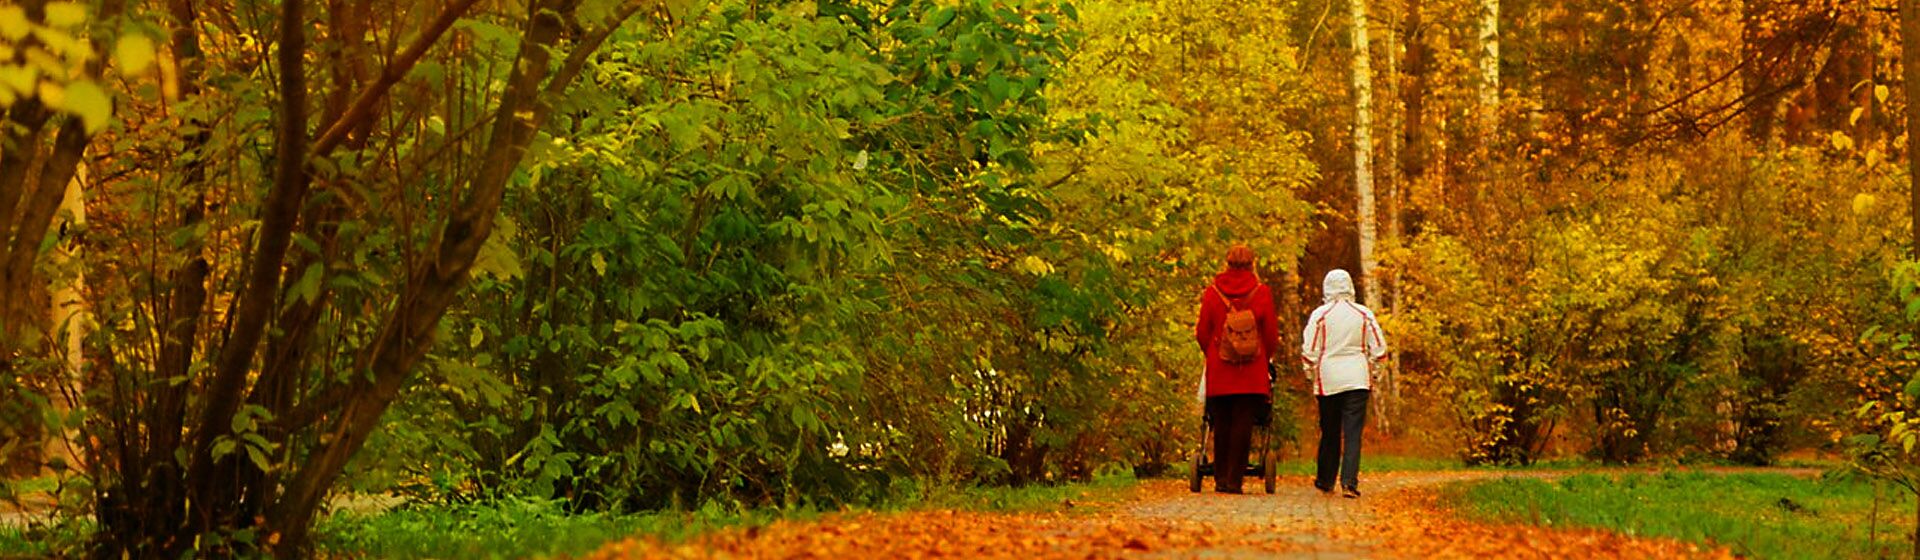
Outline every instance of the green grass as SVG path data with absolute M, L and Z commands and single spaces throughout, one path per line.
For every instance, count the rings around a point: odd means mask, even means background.
M 684 512 L 661 512 L 624 515 L 594 514 L 567 514 L 556 501 L 510 500 L 481 505 L 404 508 L 376 514 L 337 514 L 322 521 L 317 529 L 317 543 L 323 556 L 338 558 L 518 558 L 584 554 L 607 543 L 631 537 L 646 536 L 668 541 L 681 540 L 719 529 L 764 525 L 783 519 L 813 519 L 827 512 L 809 507 L 732 510 L 716 507 Z M 868 509 L 880 511 L 899 511 L 921 509 L 959 509 L 983 511 L 1036 511 L 1058 509 L 1068 500 L 1084 504 L 1118 496 L 1136 482 L 1130 477 L 1104 477 L 1089 483 L 1050 486 L 988 487 L 913 486 L 902 490 L 898 498 Z
M 91 520 L 75 519 L 66 519 L 49 526 L 27 527 L 15 524 L 0 525 L 0 559 L 25 558 L 73 557 L 81 556 L 91 532 Z
M 627 515 L 595 514 L 569 514 L 556 502 L 529 500 L 504 500 L 486 504 L 408 508 L 373 514 L 337 514 L 322 521 L 316 529 L 316 543 L 323 556 L 341 558 L 518 558 L 587 553 L 606 543 L 637 535 L 651 535 L 674 541 L 705 531 L 731 526 L 764 524 L 784 515 L 811 513 L 770 510 L 750 510 L 741 514 L 715 510 Z
M 892 511 L 923 509 L 953 509 L 1000 512 L 1027 512 L 1057 510 L 1070 500 L 1078 505 L 1116 498 L 1138 482 L 1131 475 L 1098 476 L 1090 482 L 1058 485 L 1034 485 L 1015 487 L 931 485 L 903 493 L 901 497 L 877 509 Z
M 1493 521 L 1601 528 L 1634 535 L 1659 536 L 1726 546 L 1743 556 L 1774 559 L 1904 556 L 1910 552 L 1914 510 L 1913 497 L 1890 485 L 1881 485 L 1877 517 L 1874 484 L 1857 477 L 1800 478 L 1782 474 L 1715 474 L 1672 472 L 1655 475 L 1623 474 L 1586 474 L 1553 481 L 1511 479 L 1455 485 L 1446 490 L 1451 500 L 1469 515 Z
M 22 495 L 51 492 L 59 488 L 60 480 L 56 477 L 48 475 L 30 478 L 0 481 L 0 491 L 8 495 Z
M 0 559 L 19 558 L 41 558 L 55 556 L 73 556 L 82 550 L 91 532 L 90 520 L 65 517 L 46 509 L 55 507 L 55 492 L 65 492 L 70 496 L 77 492 L 84 492 L 85 484 L 72 477 L 64 479 L 49 475 L 39 477 L 0 480 L 0 512 L 5 512 L 7 519 L 0 526 Z
M 1369 473 L 1438 471 L 1457 470 L 1525 471 L 1534 470 L 1560 470 L 1593 468 L 1599 465 L 1591 460 L 1577 458 L 1568 458 L 1545 460 L 1524 466 L 1468 466 L 1456 457 L 1425 457 L 1390 455 L 1363 455 L 1361 465 L 1363 476 Z M 1311 475 L 1315 473 L 1315 461 L 1311 456 L 1305 457 L 1294 456 L 1281 460 L 1276 471 L 1283 475 Z M 1184 466 L 1176 465 L 1174 476 L 1185 476 Z
M 1452 458 L 1430 458 L 1388 455 L 1372 456 L 1363 454 L 1361 464 L 1363 476 L 1367 473 L 1456 470 L 1466 468 L 1460 460 Z M 1312 457 L 1294 457 L 1281 460 L 1277 466 L 1277 473 L 1283 475 L 1315 475 L 1316 463 Z M 1186 471 L 1180 470 L 1177 474 L 1184 476 Z

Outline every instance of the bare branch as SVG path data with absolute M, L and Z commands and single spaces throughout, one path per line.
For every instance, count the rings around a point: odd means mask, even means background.
M 451 26 L 456 21 L 474 4 L 476 0 L 454 0 L 443 7 L 426 29 L 404 50 L 384 68 L 374 84 L 359 94 L 345 112 L 327 126 L 312 146 L 312 154 L 316 156 L 326 156 L 346 138 L 349 132 L 357 127 L 360 122 L 370 117 L 372 110 L 391 88 L 406 75 Z

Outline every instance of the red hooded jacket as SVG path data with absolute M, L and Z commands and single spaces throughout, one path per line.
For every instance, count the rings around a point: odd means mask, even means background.
M 1211 285 L 1214 289 L 1202 289 L 1200 314 L 1195 326 L 1195 336 L 1206 357 L 1206 393 L 1208 397 L 1241 394 L 1269 394 L 1267 365 L 1277 348 L 1278 334 L 1274 303 L 1269 287 L 1261 283 L 1250 269 L 1229 269 L 1217 275 Z M 1255 360 L 1244 364 L 1227 364 L 1218 357 L 1216 344 L 1228 312 L 1228 306 L 1220 296 L 1230 299 L 1236 308 L 1253 310 L 1257 320 L 1261 349 Z

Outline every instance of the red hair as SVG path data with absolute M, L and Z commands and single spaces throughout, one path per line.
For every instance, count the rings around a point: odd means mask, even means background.
M 1247 246 L 1243 244 L 1236 244 L 1229 249 L 1226 259 L 1228 268 L 1251 269 L 1256 259 L 1255 253 Z

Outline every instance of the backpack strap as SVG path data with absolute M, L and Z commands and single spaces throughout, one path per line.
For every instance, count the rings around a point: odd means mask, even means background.
M 1227 303 L 1227 310 L 1230 314 L 1234 311 L 1240 311 L 1239 305 L 1233 305 L 1233 299 L 1229 299 L 1226 292 L 1219 292 L 1219 284 L 1208 284 L 1205 289 L 1209 292 L 1213 292 L 1213 297 L 1219 297 L 1220 303 Z M 1260 292 L 1260 287 L 1266 284 L 1254 284 L 1254 292 L 1245 292 L 1247 297 L 1251 300 L 1255 292 Z
M 1230 312 L 1238 312 L 1240 309 L 1232 303 L 1231 299 L 1227 298 L 1224 293 L 1218 290 L 1217 285 L 1213 284 L 1209 284 L 1208 289 L 1213 294 L 1225 304 L 1226 304 Z

